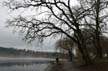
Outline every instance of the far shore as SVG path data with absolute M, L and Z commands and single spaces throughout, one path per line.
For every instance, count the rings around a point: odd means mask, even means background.
M 37 57 L 39 58 L 35 57 L 1 57 L 0 55 L 0 63 L 23 63 L 21 62 L 25 63 L 23 62 L 27 63 L 29 62 L 40 63 L 46 63 L 55 62 L 55 58 L 47 58 Z M 67 60 L 65 59 L 59 59 L 62 61 Z

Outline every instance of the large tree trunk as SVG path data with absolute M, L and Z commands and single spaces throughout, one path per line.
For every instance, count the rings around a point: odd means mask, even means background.
M 78 47 L 82 55 L 82 58 L 84 62 L 84 64 L 88 65 L 92 63 L 88 53 L 86 48 L 85 45 L 85 44 L 80 45 L 82 44 L 78 44 Z
M 97 54 L 97 58 L 102 58 L 102 49 L 100 43 L 100 38 L 98 33 L 96 36 L 96 44 Z
M 86 40 L 84 40 L 84 37 L 81 31 L 82 30 L 78 30 L 78 38 L 79 36 L 78 41 L 79 39 L 78 43 L 78 47 L 81 53 L 82 53 L 82 57 L 86 65 L 87 65 L 91 64 L 91 60 L 89 56 L 89 54 L 87 50 L 86 44 Z
M 102 58 L 102 49 L 100 45 L 100 29 L 99 31 L 100 25 L 99 19 L 100 9 L 100 0 L 97 0 L 96 7 L 96 43 L 97 55 L 98 58 Z

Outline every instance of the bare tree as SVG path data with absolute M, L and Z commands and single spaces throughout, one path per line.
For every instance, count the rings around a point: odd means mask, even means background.
M 108 1 L 106 0 L 79 0 L 83 10 L 84 8 L 86 10 L 87 9 L 91 9 L 89 11 L 90 15 L 89 13 L 88 17 L 85 18 L 85 22 L 88 27 L 89 25 L 89 28 L 91 28 L 95 34 L 93 37 L 94 37 L 94 40 L 95 46 L 97 50 L 97 56 L 98 58 L 102 58 L 102 48 L 100 44 L 100 37 L 101 39 L 100 35 L 101 37 L 106 30 L 108 15 L 107 16 L 108 12 L 106 9 L 108 9 Z
M 39 41 L 43 41 L 44 38 L 57 35 L 64 35 L 71 39 L 73 41 L 77 44 L 79 49 L 82 54 L 82 58 L 83 58 L 86 64 L 88 64 L 90 63 L 90 59 L 88 54 L 86 46 L 86 42 L 84 41 L 84 37 L 82 31 L 81 32 L 82 27 L 84 27 L 83 21 L 86 16 L 89 15 L 91 8 L 87 9 L 83 9 L 80 5 L 72 6 L 71 1 L 71 0 L 39 0 L 25 0 L 21 1 L 13 0 L 8 0 L 8 1 L 4 3 L 12 10 L 14 11 L 23 10 L 24 8 L 24 10 L 23 14 L 21 14 L 17 17 L 13 18 L 12 20 L 8 20 L 7 22 L 10 26 L 14 26 L 19 29 L 18 30 L 23 32 L 25 35 L 25 39 L 28 41 L 32 41 L 36 39 L 36 37 Z M 24 12 L 28 10 L 25 9 L 30 9 L 31 8 L 35 9 L 35 13 L 37 13 L 33 16 L 24 16 Z M 73 32 L 75 37 L 71 36 L 73 35 Z
M 65 37 L 65 38 L 58 40 L 55 45 L 56 45 L 56 49 L 68 51 L 69 57 L 71 62 L 73 57 L 72 48 L 74 48 L 74 42 L 70 39 Z

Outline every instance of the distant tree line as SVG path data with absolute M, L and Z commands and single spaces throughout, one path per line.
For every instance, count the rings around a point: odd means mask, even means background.
M 67 57 L 67 55 L 63 53 L 49 52 L 41 52 L 40 50 L 40 52 L 29 50 L 22 49 L 8 48 L 4 47 L 0 47 L 0 56 L 3 57 L 1 56 L 6 57 L 31 57 L 40 58 L 38 57 L 43 58 L 56 58 L 57 57 L 66 59 Z
M 27 56 L 32 56 L 32 54 L 36 53 L 30 50 L 21 49 L 17 49 L 9 47 L 0 47 L 0 56 L 5 56 L 9 57 L 13 56 L 14 57 Z

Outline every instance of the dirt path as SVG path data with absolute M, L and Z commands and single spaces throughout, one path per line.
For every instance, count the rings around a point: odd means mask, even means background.
M 52 65 L 49 71 L 79 71 L 79 69 L 75 67 L 72 63 L 67 62 L 63 62 L 65 63 L 62 63 L 58 65 L 56 64 Z
M 58 64 L 53 64 L 51 65 L 49 70 L 47 71 L 108 71 L 108 63 L 103 63 L 95 64 L 88 66 L 78 66 L 78 67 L 73 64 L 69 62 L 64 62 L 64 63 L 57 65 Z

